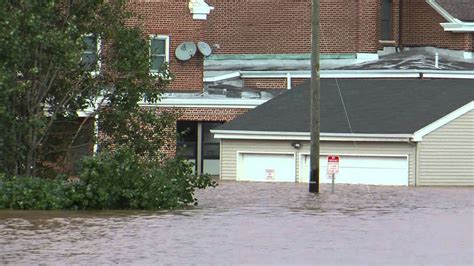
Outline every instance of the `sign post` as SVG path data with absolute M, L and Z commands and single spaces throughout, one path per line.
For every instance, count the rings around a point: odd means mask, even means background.
M 332 183 L 331 192 L 334 193 L 335 189 L 335 174 L 339 172 L 339 165 L 340 157 L 336 155 L 330 155 L 329 157 L 328 155 L 327 172 L 328 177 L 332 179 Z

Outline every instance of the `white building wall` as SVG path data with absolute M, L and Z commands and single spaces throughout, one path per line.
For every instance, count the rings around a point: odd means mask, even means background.
M 299 141 L 302 145 L 300 149 L 295 149 L 291 144 L 295 141 L 261 140 L 241 140 L 223 139 L 221 142 L 221 180 L 236 180 L 238 152 L 258 152 L 267 153 L 271 152 L 280 153 L 287 152 L 296 153 L 296 176 L 299 176 L 301 154 L 309 154 L 310 150 L 309 141 Z M 401 156 L 408 156 L 409 166 L 409 185 L 415 185 L 415 144 L 395 142 L 322 142 L 320 149 L 321 155 L 368 155 L 375 156 L 379 155 L 384 156 L 390 155 Z
M 451 122 L 424 136 L 418 147 L 419 151 L 419 174 L 418 185 L 425 186 L 474 186 L 474 111 L 470 111 Z

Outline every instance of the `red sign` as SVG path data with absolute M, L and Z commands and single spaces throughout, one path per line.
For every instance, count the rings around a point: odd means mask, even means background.
M 339 172 L 339 163 L 340 157 L 335 155 L 331 155 L 329 156 L 328 157 L 327 174 L 330 175 L 335 174 Z

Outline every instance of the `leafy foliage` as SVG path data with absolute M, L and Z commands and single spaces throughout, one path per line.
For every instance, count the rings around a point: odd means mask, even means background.
M 0 85 L 0 137 L 3 144 L 0 148 L 3 156 L 0 167 L 5 170 L 8 176 L 20 175 L 37 176 L 39 162 L 61 159 L 65 163 L 72 161 L 70 152 L 87 121 L 97 115 L 104 121 L 113 120 L 118 122 L 112 127 L 119 136 L 123 136 L 128 126 L 125 121 L 138 120 L 147 120 L 137 104 L 141 101 L 156 102 L 172 77 L 165 65 L 159 76 L 150 74 L 149 43 L 139 26 L 131 26 L 130 20 L 139 21 L 126 7 L 126 1 L 122 0 L 109 1 L 103 0 L 79 1 L 57 0 L 6 0 L 0 2 Z M 78 121 L 78 113 L 87 109 L 86 117 L 73 134 L 70 133 L 62 145 L 48 145 L 58 139 L 59 132 L 53 129 L 58 123 Z M 84 37 L 92 34 L 100 39 L 99 63 L 86 66 L 80 62 L 89 46 L 84 42 Z M 155 132 L 158 136 L 163 126 L 162 122 Z
M 171 209 L 198 202 L 193 195 L 196 189 L 203 189 L 209 187 L 214 187 L 218 185 L 208 176 L 193 176 L 190 166 L 184 161 L 173 159 L 162 164 L 146 162 L 128 149 L 120 149 L 110 153 L 103 153 L 95 157 L 90 157 L 84 160 L 80 179 L 68 180 L 63 178 L 51 179 L 44 179 L 31 177 L 9 178 L 0 175 L 0 208 L 25 209 Z

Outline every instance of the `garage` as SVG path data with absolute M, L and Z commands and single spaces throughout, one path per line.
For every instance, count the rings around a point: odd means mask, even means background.
M 339 172 L 336 177 L 336 183 L 411 186 L 470 186 L 474 185 L 472 172 L 474 133 L 474 97 L 471 80 L 415 79 L 367 80 L 363 79 L 345 80 L 328 79 L 321 80 L 320 145 L 320 180 L 323 184 L 332 182 L 326 176 L 327 154 L 340 155 Z M 284 93 L 213 130 L 214 137 L 221 140 L 221 158 L 220 179 L 225 180 L 308 182 L 309 177 L 310 129 L 310 83 L 305 83 Z M 260 154 L 240 157 L 235 155 L 243 152 Z M 263 153 L 288 155 L 262 155 Z
M 237 168 L 238 169 L 237 174 L 239 181 L 277 182 L 295 182 L 296 179 L 295 174 L 295 154 L 276 154 L 254 153 L 239 153 L 239 158 Z
M 346 155 L 344 156 L 340 156 L 339 167 L 339 172 L 336 176 L 335 183 L 354 184 L 385 185 L 391 185 L 408 186 L 409 175 L 408 164 L 408 160 L 407 156 L 394 157 L 388 156 L 362 156 Z M 300 182 L 309 182 L 310 157 L 306 154 L 301 156 L 300 171 Z M 320 156 L 320 183 L 330 183 L 331 179 L 327 177 L 327 156 Z

